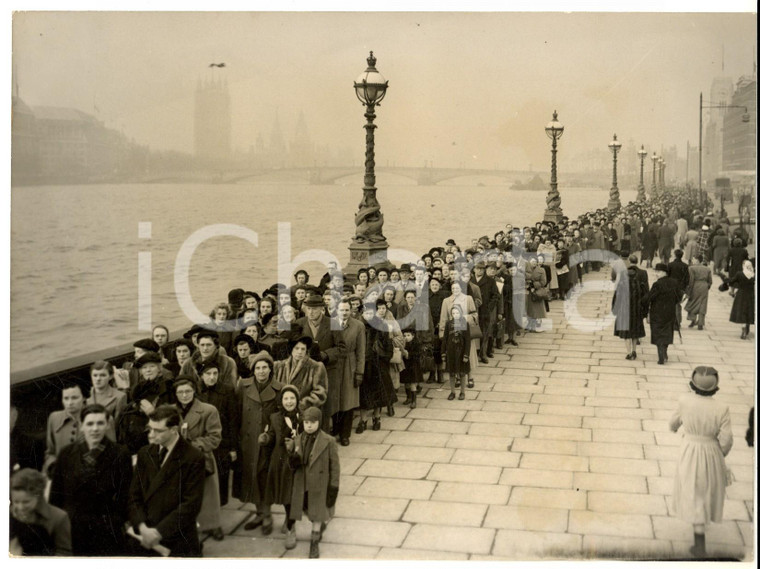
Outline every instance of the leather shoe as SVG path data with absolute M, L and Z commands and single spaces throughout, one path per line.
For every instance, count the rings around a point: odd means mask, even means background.
M 349 446 L 350 442 L 350 439 L 343 437 L 341 438 L 340 439 L 340 444 L 343 446 Z
M 356 434 L 360 434 L 364 432 L 367 427 L 367 421 L 364 421 L 360 420 L 357 425 L 356 430 Z
M 218 541 L 222 541 L 225 537 L 223 532 L 221 528 L 217 526 L 212 532 L 212 536 L 214 540 Z
M 392 404 L 388 406 L 387 411 L 388 416 L 391 417 L 395 416 L 395 410 L 393 404 Z
M 264 519 L 262 515 L 256 514 L 254 518 L 249 522 L 244 525 L 244 529 L 249 531 L 257 528 L 262 525 Z
M 479 360 L 480 363 L 487 364 L 489 363 L 488 359 L 484 356 L 479 356 L 478 360 Z

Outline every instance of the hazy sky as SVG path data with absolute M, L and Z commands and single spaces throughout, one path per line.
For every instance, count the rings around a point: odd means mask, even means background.
M 193 94 L 197 79 L 226 77 L 232 97 L 233 148 L 246 150 L 261 132 L 267 141 L 277 112 L 286 141 L 291 139 L 299 112 L 304 112 L 312 141 L 353 148 L 359 160 L 364 151 L 363 110 L 352 89 L 353 80 L 365 69 L 369 49 L 376 53 L 378 70 L 389 80 L 389 91 L 376 116 L 377 163 L 419 164 L 432 159 L 434 166 L 528 167 L 548 168 L 549 142 L 542 130 L 555 108 L 567 129 L 560 143 L 560 164 L 580 152 L 606 146 L 614 132 L 624 142 L 630 139 L 655 147 L 698 143 L 699 90 L 708 96 L 713 77 L 752 74 L 756 41 L 755 14 L 505 13 L 297 13 L 16 12 L 13 23 L 13 57 L 21 97 L 27 104 L 73 107 L 91 113 L 153 149 L 193 150 Z M 209 70 L 210 62 L 225 62 L 225 70 Z

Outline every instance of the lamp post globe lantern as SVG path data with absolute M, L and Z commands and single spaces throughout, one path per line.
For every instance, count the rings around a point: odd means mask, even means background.
M 349 246 L 350 259 L 345 271 L 346 276 L 355 276 L 360 268 L 387 264 L 387 255 L 388 243 L 382 232 L 384 220 L 376 195 L 375 174 L 374 131 L 377 127 L 374 123 L 375 115 L 375 106 L 379 106 L 387 92 L 388 82 L 376 68 L 376 58 L 371 50 L 367 61 L 368 67 L 359 76 L 354 83 L 354 89 L 357 97 L 365 108 L 365 166 L 363 196 L 355 216 L 355 234 Z
M 610 189 L 610 197 L 608 203 L 608 210 L 611 212 L 617 212 L 621 207 L 620 194 L 617 185 L 617 155 L 622 145 L 617 139 L 616 134 L 614 134 L 613 139 L 608 145 L 613 155 L 613 166 L 612 185 Z
M 654 152 L 651 157 L 653 167 L 652 176 L 652 180 L 651 195 L 653 198 L 657 196 L 657 179 L 656 175 L 657 171 L 658 157 L 656 152 Z
M 561 208 L 561 199 L 557 187 L 557 169 L 556 164 L 557 142 L 564 132 L 564 127 L 558 120 L 557 110 L 553 114 L 553 119 L 545 127 L 545 133 L 552 141 L 552 151 L 551 174 L 550 189 L 546 199 L 547 206 L 544 216 L 544 220 L 557 223 L 563 218 L 563 212 Z
M 640 159 L 640 178 L 638 188 L 637 201 L 646 201 L 646 192 L 644 184 L 644 161 L 647 155 L 647 153 L 644 148 L 643 143 L 641 147 L 637 153 Z

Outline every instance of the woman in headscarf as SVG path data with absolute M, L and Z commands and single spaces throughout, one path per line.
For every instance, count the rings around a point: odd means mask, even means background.
M 695 263 L 689 267 L 689 284 L 687 290 L 688 301 L 685 307 L 687 314 L 687 318 L 690 320 L 689 329 L 697 325 L 699 330 L 703 330 L 707 308 L 709 292 L 712 282 L 712 276 L 709 267 L 700 254 L 695 257 Z
M 730 315 L 730 321 L 736 323 L 742 324 L 742 330 L 741 339 L 747 339 L 750 326 L 754 324 L 755 310 L 755 280 L 754 263 L 750 260 L 744 260 L 741 271 L 737 272 L 729 282 L 731 286 L 736 287 L 736 292 Z
M 204 484 L 202 505 L 197 521 L 200 531 L 211 534 L 215 540 L 220 541 L 225 537 L 221 527 L 221 510 L 218 473 L 214 452 L 222 441 L 222 427 L 218 410 L 212 405 L 203 402 L 195 396 L 198 388 L 192 376 L 178 376 L 173 385 L 181 418 L 180 433 L 185 440 L 204 454 L 206 469 L 206 476 Z

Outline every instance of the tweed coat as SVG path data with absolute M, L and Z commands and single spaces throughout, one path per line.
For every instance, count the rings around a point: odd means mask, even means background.
M 340 483 L 340 468 L 337 443 L 335 439 L 320 429 L 317 433 L 308 461 L 303 455 L 303 442 L 304 433 L 299 434 L 295 440 L 294 457 L 294 466 L 300 462 L 300 466 L 294 472 L 290 517 L 294 520 L 300 520 L 304 512 L 304 496 L 308 491 L 308 506 L 306 512 L 311 522 L 324 522 L 329 520 L 329 512 L 326 504 L 328 487 L 338 488 Z
M 366 337 L 364 325 L 357 320 L 348 318 L 345 329 L 339 331 L 346 348 L 346 356 L 338 361 L 336 375 L 340 380 L 329 386 L 327 396 L 328 400 L 327 407 L 334 413 L 340 411 L 348 411 L 359 406 L 359 387 L 354 386 L 354 375 L 363 376 L 366 344 Z

